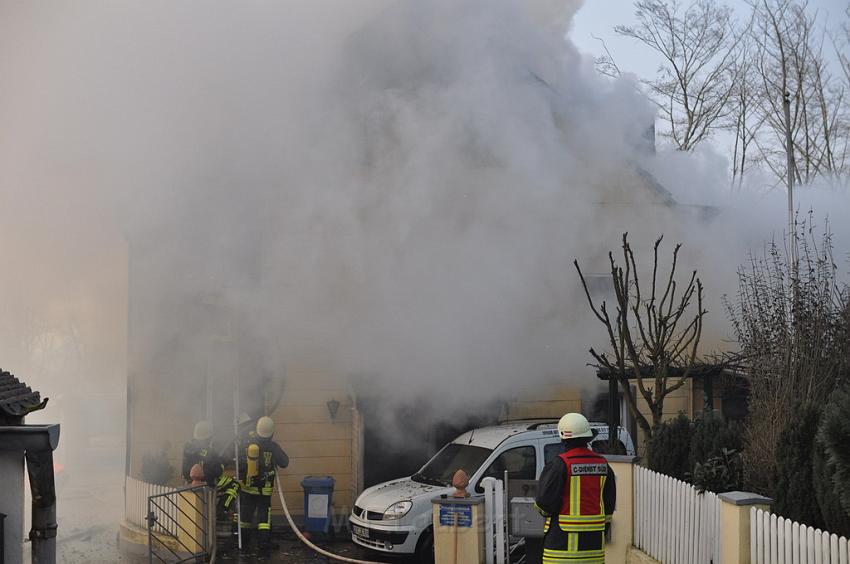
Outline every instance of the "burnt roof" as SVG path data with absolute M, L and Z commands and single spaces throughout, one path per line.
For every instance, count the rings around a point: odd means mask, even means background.
M 19 424 L 24 416 L 34 411 L 42 409 L 46 406 L 48 399 L 41 400 L 39 392 L 33 390 L 9 372 L 0 370 L 0 424 L 8 425 L 13 424 Z

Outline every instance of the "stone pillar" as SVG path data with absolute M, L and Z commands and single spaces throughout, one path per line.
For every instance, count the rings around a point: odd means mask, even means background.
M 485 515 L 484 497 L 456 498 L 442 496 L 432 499 L 435 560 L 436 564 L 483 564 L 485 560 Z
M 206 489 L 198 493 L 191 491 L 185 491 L 177 495 L 177 503 L 178 538 L 181 552 L 186 551 L 192 553 L 202 553 L 208 550 L 215 537 L 215 532 L 209 520 L 213 508 L 207 506 L 210 498 Z
M 750 511 L 751 507 L 755 506 L 759 509 L 768 510 L 772 502 L 770 498 L 747 492 L 734 491 L 718 494 L 721 501 L 720 527 L 721 541 L 721 561 L 725 564 L 751 564 Z
M 610 539 L 605 546 L 606 564 L 622 564 L 626 562 L 628 554 L 633 542 L 634 520 L 634 464 L 637 457 L 630 456 L 604 455 L 615 474 L 617 494 L 616 506 L 610 530 Z

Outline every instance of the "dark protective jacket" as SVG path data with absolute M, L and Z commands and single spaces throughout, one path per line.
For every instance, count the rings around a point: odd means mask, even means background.
M 279 445 L 271 439 L 262 438 L 254 436 L 252 440 L 240 448 L 240 476 L 244 477 L 242 481 L 242 491 L 248 494 L 272 496 L 274 481 L 277 467 L 286 468 L 289 462 L 289 458 Z M 260 447 L 259 462 L 259 471 L 258 476 L 251 480 L 247 480 L 247 449 L 252 443 Z
M 225 461 L 222 457 L 217 454 L 210 440 L 199 440 L 193 439 L 185 444 L 183 453 L 182 464 L 182 476 L 186 482 L 191 481 L 190 475 L 191 469 L 195 464 L 200 464 L 203 470 L 205 482 L 212 487 L 215 487 L 218 479 L 223 472 L 223 465 Z
M 564 452 L 547 464 L 541 476 L 536 503 L 539 510 L 547 517 L 544 527 L 544 562 L 567 562 L 604 563 L 604 532 L 614 511 L 616 502 L 616 491 L 615 476 L 605 458 L 584 447 L 578 447 Z

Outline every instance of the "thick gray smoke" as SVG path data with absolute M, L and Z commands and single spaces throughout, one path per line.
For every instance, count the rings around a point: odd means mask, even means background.
M 687 204 L 706 204 L 705 194 L 723 192 L 722 163 L 686 156 L 652 156 L 642 145 L 654 110 L 629 81 L 602 79 L 563 36 L 579 3 L 548 0 L 468 0 L 252 3 L 155 1 L 131 4 L 80 2 L 58 6 L 13 2 L 0 3 L 0 73 L 4 85 L 0 110 L 0 175 L 10 230 L 58 240 L 53 249 L 38 253 L 44 281 L 24 283 L 6 295 L 44 283 L 47 293 L 65 297 L 68 278 L 88 289 L 89 316 L 115 304 L 98 302 L 94 284 L 109 270 L 119 286 L 126 255 L 144 266 L 164 304 L 179 304 L 199 295 L 213 295 L 229 308 L 241 331 L 258 343 L 256 370 L 274 372 L 292 358 L 320 356 L 342 374 L 369 374 L 404 398 L 426 392 L 442 395 L 457 380 L 474 393 L 511 394 L 535 381 L 587 379 L 587 348 L 600 334 L 588 318 L 571 264 L 576 257 L 594 274 L 607 271 L 605 254 L 627 230 L 638 247 L 647 250 L 658 233 L 686 243 L 691 266 L 704 269 L 714 299 L 715 343 L 726 334 L 717 296 L 732 289 L 734 267 L 750 245 L 767 237 L 759 222 L 734 217 L 705 225 L 700 210 L 665 208 L 665 187 Z M 198 370 L 199 348 L 165 316 L 138 331 L 159 343 L 157 352 L 184 373 Z M 9 256 L 28 256 L 20 240 L 7 239 Z M 710 258 L 724 263 L 716 286 L 710 285 L 716 269 L 699 263 Z M 643 170 L 650 170 L 664 187 L 656 188 Z M 200 336 L 210 319 L 194 319 Z
M 403 394 L 442 390 L 456 380 L 504 393 L 533 379 L 574 377 L 570 369 L 584 366 L 586 345 L 568 331 L 584 311 L 575 299 L 571 259 L 592 256 L 599 244 L 629 226 L 631 212 L 600 225 L 596 205 L 609 199 L 646 200 L 634 178 L 624 179 L 623 168 L 637 158 L 640 137 L 651 120 L 651 108 L 625 83 L 605 83 L 561 36 L 570 8 L 561 2 L 399 2 L 351 3 L 209 4 L 154 2 L 125 6 L 85 3 L 61 7 L 9 6 L 6 71 L 13 76 L 3 106 L 6 128 L 4 160 L 14 165 L 8 182 L 31 194 L 75 194 L 68 213 L 98 205 L 104 222 L 112 211 L 134 257 L 159 270 L 162 299 L 176 301 L 203 292 L 222 294 L 246 330 L 269 343 L 262 363 L 273 365 L 317 349 L 344 373 L 371 373 Z M 173 343 L 167 321 L 148 328 L 187 371 L 197 350 L 191 342 Z
M 782 214 L 769 197 L 736 209 L 708 224 L 704 207 L 666 207 L 667 194 L 645 171 L 688 204 L 705 204 L 700 194 L 723 191 L 722 163 L 683 155 L 651 155 L 644 138 L 655 111 L 628 80 L 603 80 L 563 36 L 579 3 L 553 0 L 399 0 L 235 2 L 220 0 L 40 3 L 0 0 L 0 211 L 3 221 L 3 366 L 26 378 L 40 365 L 38 388 L 96 394 L 121 387 L 124 369 L 127 268 L 144 268 L 155 300 L 134 306 L 159 311 L 206 295 L 225 305 L 240 332 L 256 345 L 256 372 L 276 372 L 291 359 L 320 358 L 340 374 L 365 374 L 401 401 L 430 396 L 485 403 L 548 381 L 592 383 L 586 350 L 604 336 L 590 319 L 571 262 L 577 257 L 590 273 L 606 273 L 606 254 L 627 230 L 640 251 L 646 251 L 660 232 L 687 245 L 686 267 L 700 267 L 711 295 L 713 330 L 707 340 L 718 344 L 728 332 L 718 296 L 734 290 L 734 270 L 751 246 L 783 229 Z M 182 320 L 164 315 L 134 330 L 151 343 L 156 362 L 182 375 L 200 371 L 200 341 L 175 328 L 189 323 L 199 336 L 213 332 L 209 318 Z M 59 335 L 64 346 L 12 342 L 29 318 L 34 336 Z M 123 422 L 94 409 L 85 427 L 123 427 Z M 33 349 L 53 359 L 51 364 L 35 364 Z M 68 374 L 67 358 L 86 359 Z M 174 394 L 191 398 L 176 380 Z

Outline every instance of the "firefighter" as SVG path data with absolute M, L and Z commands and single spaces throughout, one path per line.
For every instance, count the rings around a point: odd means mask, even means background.
M 238 482 L 224 472 L 224 457 L 218 455 L 213 448 L 212 439 L 213 432 L 212 425 L 209 421 L 200 421 L 194 426 L 193 440 L 187 442 L 184 448 L 182 464 L 182 476 L 187 483 L 192 482 L 191 470 L 196 463 L 201 467 L 205 483 L 217 491 L 218 519 L 226 519 L 226 513 L 230 511 L 238 493 L 239 486 Z
M 240 446 L 240 474 L 243 478 L 240 496 L 240 526 L 242 530 L 242 547 L 244 551 L 250 551 L 255 529 L 255 512 L 256 518 L 257 551 L 260 558 L 268 558 L 271 547 L 271 500 L 277 467 L 286 468 L 289 461 L 288 457 L 278 444 L 272 440 L 274 432 L 274 422 L 270 417 L 264 416 L 257 421 L 256 434 Z
M 616 495 L 615 477 L 605 458 L 586 448 L 594 435 L 586 418 L 579 413 L 568 413 L 561 418 L 558 424 L 558 431 L 563 447 L 562 453 L 547 464 L 541 475 L 535 508 L 545 517 L 543 548 L 543 564 L 605 564 L 604 543 L 615 507 Z

